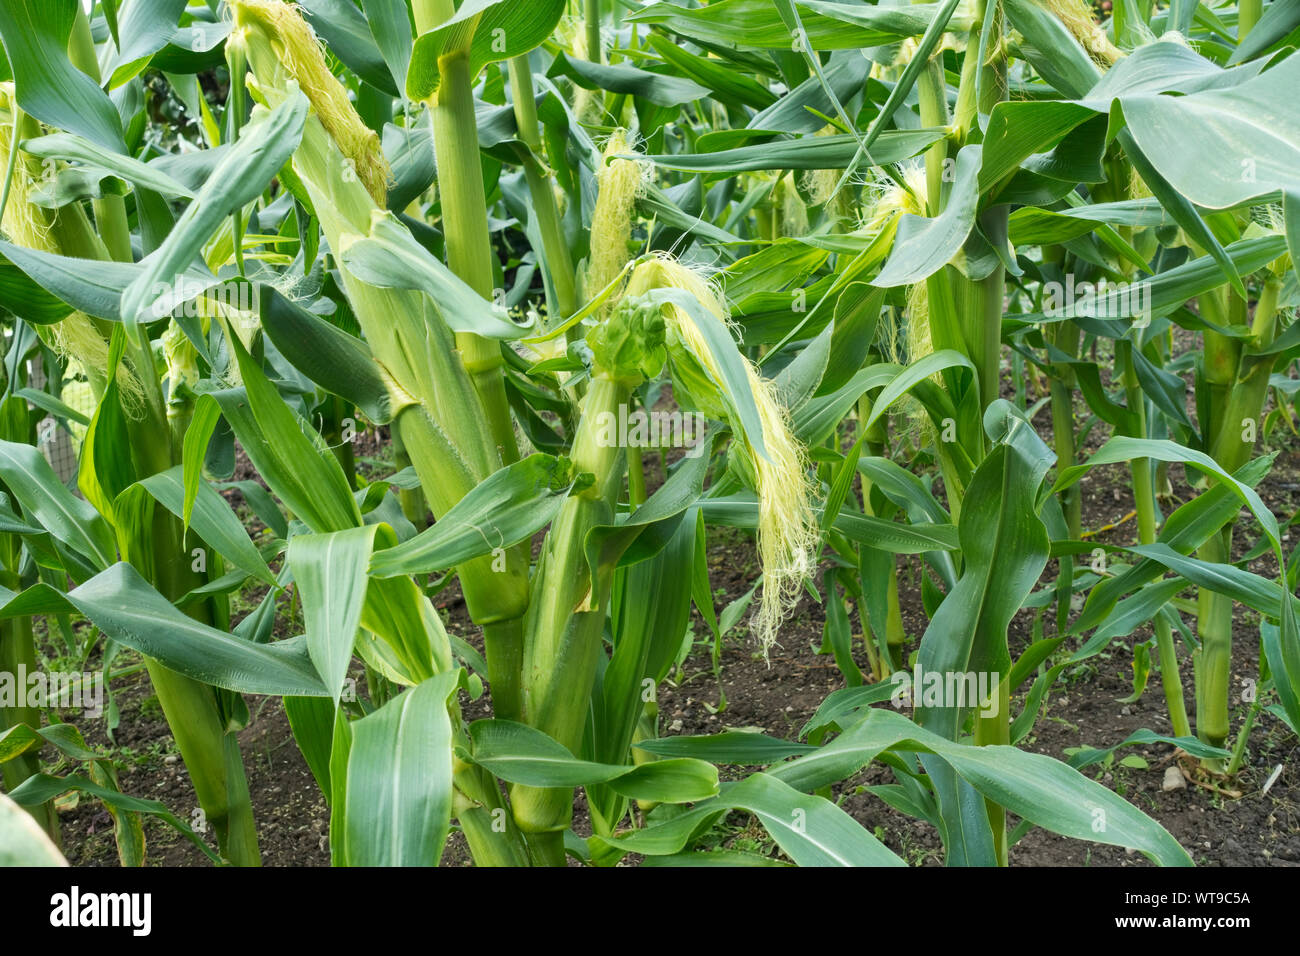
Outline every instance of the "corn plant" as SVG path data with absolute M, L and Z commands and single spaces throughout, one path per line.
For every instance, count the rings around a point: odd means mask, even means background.
M 1083 751 L 1066 763 L 1022 749 L 1058 676 L 1150 622 L 1153 640 L 1134 646 L 1134 696 L 1158 667 L 1170 728 L 1118 742 L 1174 744 L 1217 782 L 1238 771 L 1261 711 L 1300 726 L 1300 641 L 1281 526 L 1255 490 L 1271 461 L 1254 453 L 1271 392 L 1275 427 L 1289 407 L 1299 138 L 1289 20 L 1273 8 L 1121 5 L 1103 22 L 1075 0 L 959 0 L 907 5 L 781 0 L 633 4 L 427 0 L 81 4 L 15 0 L 0 11 L 10 77 L 0 89 L 7 389 L 0 422 L 2 666 L 36 666 L 33 621 L 87 619 L 109 657 L 125 647 L 142 655 L 224 863 L 258 863 L 256 820 L 235 734 L 250 720 L 243 694 L 281 697 L 296 742 L 330 808 L 329 854 L 336 865 L 435 865 L 455 827 L 478 865 L 613 865 L 630 853 L 691 863 L 706 831 L 735 810 L 751 813 L 795 864 L 900 865 L 903 861 L 830 799 L 831 789 L 877 761 L 895 776 L 872 794 L 936 827 L 949 864 L 1004 865 L 1029 827 L 1136 849 L 1165 865 L 1191 861 L 1163 827 L 1079 771 L 1111 751 Z M 732 620 L 718 619 L 708 575 L 711 528 L 752 533 L 761 579 L 745 632 L 769 667 L 795 607 L 809 594 L 824 608 L 823 646 L 845 681 L 792 741 L 750 732 L 666 737 L 655 698 L 690 642 L 694 611 L 719 649 Z M 111 808 L 123 862 L 140 860 L 139 814 L 155 814 L 203 845 L 171 809 L 120 793 L 109 761 L 29 707 L 0 710 L 4 788 L 57 840 L 56 796 L 79 789 Z M 74 493 L 60 482 L 37 447 L 36 409 L 68 423 L 76 412 L 25 372 L 30 357 L 92 391 Z M 1128 465 L 1137 541 L 1103 544 L 1085 524 L 1080 488 L 1093 468 Z M 1229 667 L 1235 602 L 1261 613 L 1259 692 L 1231 740 Z M 628 436 L 670 396 L 676 413 L 707 424 L 679 457 Z M 358 419 L 390 433 L 394 472 L 367 479 L 350 444 Z M 238 448 L 259 476 L 244 496 L 268 532 L 254 539 L 219 489 L 233 473 Z M 455 581 L 483 648 L 450 634 L 432 598 Z M 928 625 L 909 647 L 900 592 L 914 574 Z M 190 119 L 184 131 L 151 121 L 160 96 Z M 1234 559 L 1232 530 L 1244 505 L 1256 540 Z M 1182 465 L 1195 495 L 1171 511 L 1172 465 Z M 230 597 L 254 587 L 257 609 L 234 623 Z M 469 722 L 461 708 L 488 691 L 492 718 Z M 575 788 L 584 788 L 589 832 L 575 835 Z M 1034 620 L 1024 648 L 1010 638 L 1016 617 Z M 1241 566 L 1267 553 L 1276 581 Z M 767 768 L 720 783 L 724 766 Z

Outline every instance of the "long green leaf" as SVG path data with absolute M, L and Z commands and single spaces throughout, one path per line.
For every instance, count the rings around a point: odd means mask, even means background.
M 351 725 L 351 744 L 344 773 L 332 763 L 335 815 L 341 815 L 342 847 L 334 846 L 334 865 L 359 866 L 435 866 L 439 861 L 449 832 L 453 798 L 452 777 L 452 729 L 446 703 L 459 684 L 459 671 L 448 671 L 418 685 Z
M 273 695 L 328 696 L 300 637 L 263 645 L 244 640 L 192 619 L 173 606 L 127 563 L 116 564 L 64 595 L 44 585 L 36 585 L 0 607 L 0 619 L 38 614 L 81 613 L 112 639 L 194 680 L 237 692 Z
M 121 315 L 126 322 L 148 321 L 159 316 L 155 304 L 190 265 L 193 259 L 230 214 L 256 199 L 289 159 L 299 143 L 309 107 L 308 99 L 299 92 L 244 130 L 239 140 L 215 167 L 212 176 L 182 214 L 160 248 L 144 262 L 142 272 L 121 295 Z
M 471 559 L 511 547 L 547 525 L 558 510 L 571 483 L 566 462 L 548 455 L 537 454 L 501 469 L 479 484 L 430 528 L 408 541 L 389 549 L 377 551 L 370 560 L 370 573 L 379 577 L 392 577 L 452 568 Z
M 336 706 L 339 702 L 366 600 L 367 588 L 366 565 L 374 548 L 376 526 L 367 526 L 325 534 L 296 535 L 290 540 L 287 559 L 302 600 L 308 651 Z

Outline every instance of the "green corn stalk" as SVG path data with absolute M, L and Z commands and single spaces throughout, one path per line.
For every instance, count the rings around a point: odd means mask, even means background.
M 479 482 L 518 456 L 500 366 L 500 347 L 493 341 L 453 334 L 420 293 L 378 287 L 364 283 L 340 262 L 345 290 L 376 359 L 393 379 L 398 398 L 394 426 L 436 517 L 443 515 Z M 524 615 L 527 605 L 527 553 L 518 547 L 507 549 L 505 571 L 496 571 L 493 557 L 477 558 L 457 570 L 472 618 L 484 629 L 494 702 L 501 716 L 518 715 Z M 346 175 L 345 158 L 317 117 L 312 116 L 292 162 L 317 210 L 330 247 L 343 253 L 354 240 L 369 235 L 379 209 L 359 177 Z M 283 97 L 288 75 L 277 56 L 276 33 L 243 7 L 238 7 L 249 62 L 264 96 Z M 445 177 L 440 188 L 445 202 L 462 187 L 482 189 L 476 149 L 458 152 L 455 143 L 446 146 L 454 158 L 439 166 Z M 484 202 L 470 221 L 482 217 L 481 244 L 448 238 L 448 248 L 461 250 L 454 258 L 475 262 L 470 285 L 490 298 L 491 281 Z M 473 160 L 472 186 L 456 185 L 456 163 L 465 166 L 465 154 Z M 465 110 L 449 105 L 456 81 L 444 78 L 445 104 L 453 123 Z M 484 403 L 499 390 L 500 406 L 490 413 Z M 468 114 L 470 142 L 476 142 L 471 101 Z M 443 206 L 449 230 L 453 228 L 452 209 Z M 474 363 L 491 353 L 493 360 L 475 370 Z M 450 65 L 468 74 L 468 63 Z
M 118 261 L 131 261 L 130 232 L 126 213 L 125 198 L 119 195 L 107 194 L 92 203 L 99 235 L 111 257 Z M 72 30 L 69 37 L 68 54 L 72 64 L 96 81 L 100 80 L 100 71 L 89 20 L 84 7 L 78 4 Z
M 435 148 L 449 268 L 486 299 L 494 297 L 495 279 L 478 143 L 468 50 L 460 46 L 438 59 L 442 83 L 429 106 L 433 114 Z M 518 713 L 519 667 L 522 660 L 522 614 L 526 583 L 527 554 L 517 547 L 510 555 L 512 584 L 507 599 L 513 604 L 489 616 L 499 620 L 475 620 L 484 626 L 494 698 L 502 704 L 502 717 Z M 496 459 L 503 465 L 519 460 L 519 452 L 505 390 L 503 363 L 499 343 L 466 333 L 456 333 L 456 348 L 482 405 L 482 416 L 496 445 Z M 451 18 L 455 11 L 451 0 L 417 0 L 412 4 L 417 31 L 422 34 Z M 479 572 L 472 572 L 469 582 L 461 573 L 468 603 Z M 501 587 L 498 582 L 486 585 L 489 594 Z
M 1191 736 L 1191 728 L 1188 718 L 1175 641 L 1169 622 L 1162 615 L 1156 615 L 1151 622 L 1156 638 L 1162 688 L 1173 734 L 1177 736 Z M 1140 544 L 1150 544 L 1156 540 L 1158 526 L 1162 518 L 1159 510 L 1156 480 L 1150 458 L 1134 458 L 1129 465 L 1137 519 L 1138 540 Z M 1125 391 L 1127 405 L 1137 437 L 1146 438 L 1150 436 L 1146 399 L 1139 382 L 1134 356 L 1141 340 L 1141 325 L 1132 332 L 1133 337 L 1115 341 L 1116 368 L 1120 373 Z M 1120 200 L 1130 197 L 1131 169 L 1116 159 L 1109 167 L 1112 181 L 1099 194 L 1104 197 L 1109 192 Z M 1122 239 L 1131 244 L 1133 230 L 1126 226 L 1119 230 Z M 1126 261 L 1120 267 L 1125 278 L 1132 279 L 1133 265 Z
M 39 670 L 30 616 L 0 623 L 0 673 L 16 675 L 21 671 L 31 674 Z M 11 791 L 24 781 L 40 771 L 39 754 L 30 752 L 0 764 L 0 778 L 6 791 Z M 0 585 L 12 591 L 20 591 L 21 585 L 16 569 L 20 550 L 12 535 L 5 534 L 0 542 L 0 552 L 3 556 L 4 570 L 0 572 Z M 0 708 L 0 733 L 22 723 L 31 727 L 40 727 L 40 713 L 37 708 L 22 706 Z M 57 845 L 60 838 L 60 823 L 52 801 L 28 809 L 43 829 Z
M 1220 341 L 1227 337 L 1206 332 L 1205 374 L 1210 380 L 1212 431 L 1207 431 L 1212 457 L 1231 474 L 1249 460 L 1257 437 L 1258 424 L 1267 396 L 1275 356 L 1247 354 L 1238 342 L 1216 341 L 1211 351 L 1211 336 Z M 1230 597 L 1203 589 L 1198 592 L 1198 633 L 1201 643 L 1195 662 L 1196 688 L 1196 732 L 1203 741 L 1222 748 L 1229 734 L 1229 701 L 1230 697 L 1233 601 Z M 1250 344 L 1257 349 L 1268 349 L 1278 330 L 1278 304 L 1282 280 L 1269 273 L 1259 295 L 1252 322 Z M 1201 549 L 1200 558 L 1217 563 L 1229 563 L 1233 528 L 1230 524 L 1211 537 Z M 1206 760 L 1208 768 L 1218 771 L 1226 769 L 1220 760 Z M 1218 299 L 1213 294 L 1201 300 Z
M 600 64 L 603 60 L 601 29 L 601 0 L 584 0 L 584 21 L 587 57 L 592 62 Z
M 224 854 L 236 865 L 261 865 L 250 793 L 238 745 L 214 689 L 152 661 L 145 661 L 150 678 L 190 774 L 199 802 Z M 194 569 L 180 518 L 155 504 L 152 519 L 138 538 L 119 528 L 124 557 L 141 568 L 160 593 L 174 601 L 207 582 L 206 575 Z M 139 452 L 138 473 L 155 475 L 181 464 L 181 444 L 172 440 L 174 422 L 185 422 L 192 414 L 192 397 L 186 399 L 179 390 L 161 416 L 155 407 L 163 401 L 157 377 L 145 376 L 141 382 L 150 394 L 149 411 L 138 423 L 128 418 L 128 429 Z M 219 624 L 221 615 L 211 599 L 190 603 L 184 611 L 204 624 Z
M 657 308 L 625 303 L 590 336 L 596 365 L 571 453 L 575 469 L 593 476 L 592 484 L 570 495 L 553 524 L 540 557 L 529 614 L 524 661 L 524 709 L 527 721 L 575 752 L 581 746 L 612 578 L 602 574 L 593 581 L 584 546 L 588 532 L 598 523 L 610 521 L 622 484 L 624 453 L 619 445 L 605 441 L 602 418 L 626 414 L 633 390 L 644 377 L 646 357 L 663 348 L 665 323 Z M 562 835 L 572 816 L 573 798 L 569 790 L 518 787 L 512 791 L 513 816 L 545 863 L 562 862 Z
M 958 406 L 968 412 L 958 424 L 956 439 L 972 462 L 979 463 L 987 449 L 977 410 L 964 398 L 978 398 L 980 412 L 996 394 L 1000 356 L 1000 328 L 1002 309 L 1002 268 L 985 280 L 971 280 L 952 265 L 946 265 L 924 280 L 931 338 L 935 350 L 952 349 L 965 354 L 977 368 L 979 396 L 961 396 L 955 393 L 955 379 L 944 376 Z M 916 86 L 922 125 L 949 128 L 950 135 L 932 145 L 925 153 L 926 204 L 928 216 L 940 216 L 946 204 L 944 182 L 948 164 L 962 144 L 955 139 L 958 128 L 949 109 L 941 57 L 932 57 L 918 76 Z M 959 521 L 965 486 L 951 446 L 940 437 L 936 444 L 953 522 Z M 976 72 L 962 79 L 967 88 L 975 82 Z M 972 95 L 959 93 L 959 104 Z
M 1263 0 L 1240 0 L 1238 7 L 1238 27 L 1237 34 L 1239 43 L 1245 39 L 1257 24 L 1263 12 Z
M 903 665 L 903 647 L 906 636 L 902 620 L 899 599 L 897 559 L 890 560 L 889 573 L 885 584 L 887 615 L 883 635 L 875 635 L 878 641 L 882 637 L 888 660 L 881 660 L 877 675 L 878 679 L 883 679 Z M 886 419 L 883 415 L 871 425 L 867 432 L 867 452 L 873 456 L 883 456 L 888 442 Z M 865 514 L 872 514 L 871 499 L 872 486 L 869 479 L 862 477 L 862 500 Z M 869 421 L 871 414 L 872 402 L 869 396 L 864 395 L 858 402 L 858 417 L 860 422 Z M 868 649 L 872 647 L 868 614 L 860 613 Z
M 214 689 L 147 659 L 146 668 L 185 764 L 208 823 L 212 826 L 223 854 L 237 866 L 261 865 L 257 834 L 246 776 L 236 740 Z M 151 520 L 141 528 L 118 527 L 119 543 L 125 559 L 137 566 L 164 597 L 174 601 L 207 582 L 207 575 L 194 569 L 181 519 L 155 504 Z M 138 474 L 157 475 L 181 463 L 181 445 L 172 438 L 174 422 L 185 422 L 192 412 L 179 391 L 165 407 L 156 374 L 139 375 L 139 363 L 133 366 L 147 394 L 145 410 L 138 420 L 127 418 Z M 214 598 L 188 604 L 184 612 L 204 624 L 219 623 Z
M 1156 634 L 1162 685 L 1174 736 L 1190 736 L 1191 730 L 1188 720 L 1175 643 L 1169 622 L 1158 614 L 1152 622 Z M 1130 464 L 1130 468 L 1138 525 L 1139 544 L 1149 544 L 1155 541 L 1159 519 L 1150 458 L 1134 458 Z M 1130 413 L 1136 417 L 1137 435 L 1145 437 L 1147 433 L 1146 400 L 1140 387 L 1133 359 L 1134 342 L 1127 338 L 1116 341 L 1116 367 L 1121 369 Z
M 417 530 L 423 530 L 427 522 L 427 505 L 421 488 L 399 489 L 399 499 L 403 514 Z M 395 467 L 399 472 L 411 466 L 411 459 L 407 452 L 399 429 L 394 428 L 390 431 Z
M 1075 433 L 1076 427 L 1073 406 L 1075 379 L 1073 369 L 1063 365 L 1054 369 L 1050 382 L 1053 434 L 1058 471 L 1075 463 L 1076 459 Z M 1077 484 L 1063 492 L 1062 506 L 1071 540 L 1080 540 L 1082 530 L 1082 498 Z M 1075 357 L 1079 346 L 1080 330 L 1074 323 L 1066 321 L 1053 324 L 1048 340 L 1065 354 Z
M 541 165 L 543 150 L 539 128 L 531 70 L 527 56 L 512 58 L 508 65 L 514 108 L 520 139 L 526 148 L 522 163 L 555 293 L 556 304 L 561 314 L 553 319 L 565 320 L 579 309 L 574 281 L 576 274 L 569 246 L 563 234 L 552 179 Z
M 959 131 L 969 129 L 969 110 L 964 104 L 974 101 L 980 114 L 988 115 L 1007 95 L 1007 59 L 1002 39 L 1005 28 L 1000 0 L 977 0 L 974 25 L 970 29 L 959 92 L 956 124 Z M 1005 267 L 1000 261 L 989 276 L 978 281 L 964 280 L 966 347 L 978 371 L 980 416 L 999 396 L 1002 315 L 1005 309 Z M 982 710 L 975 720 L 975 744 L 980 745 L 1010 745 L 1010 658 L 999 650 L 997 686 L 998 706 L 996 714 L 986 718 Z M 990 799 L 986 801 L 998 862 L 1005 867 L 1008 861 L 1005 807 Z M 990 235 L 1006 234 L 1010 207 L 1001 203 L 984 213 L 982 222 Z M 989 19 L 992 47 L 981 62 L 981 36 Z M 981 432 L 980 455 L 987 447 Z
M 486 299 L 492 299 L 496 283 L 479 152 L 468 45 L 456 45 L 438 60 L 441 82 L 429 106 L 434 120 L 434 143 L 439 175 L 439 195 L 442 208 L 449 268 Z M 518 460 L 519 454 L 505 389 L 500 344 L 468 333 L 456 333 L 457 347 L 481 400 L 503 464 Z M 416 0 L 413 5 L 417 32 L 426 33 L 452 17 L 455 12 L 452 0 Z

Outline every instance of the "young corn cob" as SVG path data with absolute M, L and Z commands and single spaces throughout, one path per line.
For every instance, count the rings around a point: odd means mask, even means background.
M 1060 20 L 1099 66 L 1107 69 L 1125 54 L 1114 45 L 1094 17 L 1091 6 L 1083 0 L 1037 0 L 1041 5 Z
M 598 194 L 591 225 L 590 253 L 585 276 L 585 296 L 589 301 L 618 278 L 629 258 L 633 211 L 636 200 L 645 190 L 649 168 L 639 161 L 617 158 L 632 153 L 625 131 L 620 129 L 611 135 L 604 149 L 600 168 L 596 176 Z
M 377 204 L 383 206 L 392 172 L 384 156 L 378 135 L 361 121 L 344 88 L 332 74 L 314 33 L 297 8 L 277 0 L 240 0 L 235 6 L 237 23 L 242 27 L 257 26 L 269 42 L 286 74 L 295 81 L 311 103 L 313 112 L 342 154 L 345 162 L 358 177 Z
M 776 396 L 775 387 L 748 361 L 744 362 L 749 389 L 761 423 L 764 454 L 751 444 L 750 438 L 738 432 L 739 461 L 757 495 L 759 504 L 758 549 L 764 577 L 761 603 L 753 624 L 757 639 L 765 656 L 776 641 L 779 625 L 798 600 L 805 577 L 811 573 L 818 534 L 811 504 L 811 489 L 805 452 L 790 430 L 787 415 Z M 710 413 L 722 418 L 732 397 L 723 395 L 719 383 L 724 380 L 707 340 L 688 311 L 671 302 L 663 309 L 668 323 L 668 347 L 676 377 L 686 377 L 692 399 L 713 403 Z M 719 293 L 694 271 L 667 257 L 648 260 L 635 268 L 630 276 L 626 295 L 635 298 L 657 289 L 677 289 L 687 292 L 722 322 L 728 315 Z

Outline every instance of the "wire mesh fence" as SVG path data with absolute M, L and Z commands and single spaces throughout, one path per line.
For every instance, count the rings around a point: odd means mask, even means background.
M 77 494 L 76 481 L 80 451 L 86 428 L 78 422 L 49 414 L 39 422 L 37 429 L 37 443 L 42 453 L 60 479 Z M 61 399 L 69 408 L 90 419 L 95 409 L 93 397 L 88 387 L 80 387 L 84 383 L 73 381 L 65 385 L 61 392 Z M 48 379 L 43 364 L 37 358 L 29 362 L 28 384 L 33 389 L 45 391 Z

